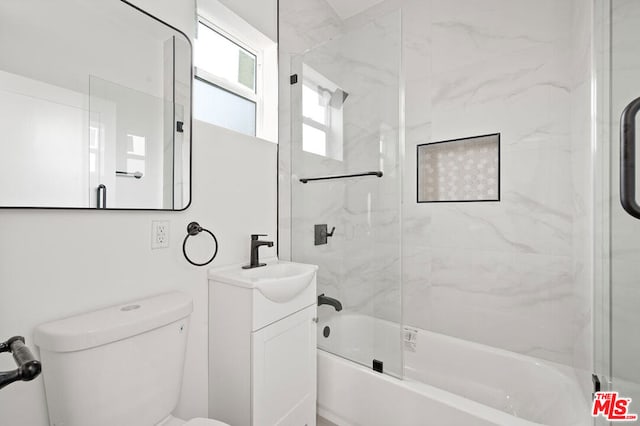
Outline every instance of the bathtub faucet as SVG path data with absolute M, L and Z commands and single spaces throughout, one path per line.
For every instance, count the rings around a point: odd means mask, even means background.
M 323 305 L 329 305 L 333 307 L 338 312 L 342 310 L 342 306 L 341 302 L 334 298 L 328 297 L 324 295 L 324 293 L 318 296 L 318 306 Z

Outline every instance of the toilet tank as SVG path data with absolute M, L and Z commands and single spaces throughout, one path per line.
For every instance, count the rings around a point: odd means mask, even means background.
M 34 340 L 40 351 L 50 422 L 51 426 L 154 426 L 167 417 L 177 404 L 181 388 L 190 313 L 193 309 L 192 299 L 184 293 L 172 292 L 40 325 L 35 329 Z

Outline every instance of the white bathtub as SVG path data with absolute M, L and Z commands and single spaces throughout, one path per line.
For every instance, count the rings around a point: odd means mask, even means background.
M 580 426 L 592 424 L 588 406 L 571 368 L 506 351 L 418 329 L 418 337 L 415 352 L 404 351 L 404 381 L 377 372 L 322 350 L 318 351 L 318 410 L 320 415 L 339 425 L 386 426 L 448 425 L 455 426 L 495 425 L 516 426 L 548 425 L 553 426 Z M 398 365 L 400 340 L 399 325 L 361 315 L 349 314 L 338 314 L 319 324 L 318 344 L 332 352 L 360 356 L 359 361 L 368 364 L 371 352 L 365 355 L 361 348 L 374 349 L 375 356 L 386 362 L 384 356 L 391 357 L 393 366 Z M 327 339 L 323 335 L 324 326 L 329 326 L 332 332 Z M 340 333 L 341 327 L 350 333 Z

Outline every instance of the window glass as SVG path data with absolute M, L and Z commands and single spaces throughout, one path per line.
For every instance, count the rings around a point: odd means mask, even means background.
M 255 92 L 256 88 L 256 56 L 242 47 L 200 22 L 198 24 L 198 36 L 195 42 L 194 51 L 194 63 L 196 67 L 230 82 L 239 84 Z
M 255 136 L 256 132 L 256 103 L 204 81 L 200 79 L 195 79 L 194 84 L 194 118 L 203 121 L 248 135 Z

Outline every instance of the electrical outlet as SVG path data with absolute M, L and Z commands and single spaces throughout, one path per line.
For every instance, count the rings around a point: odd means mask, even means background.
M 169 248 L 169 221 L 152 221 L 151 247 L 152 249 Z

